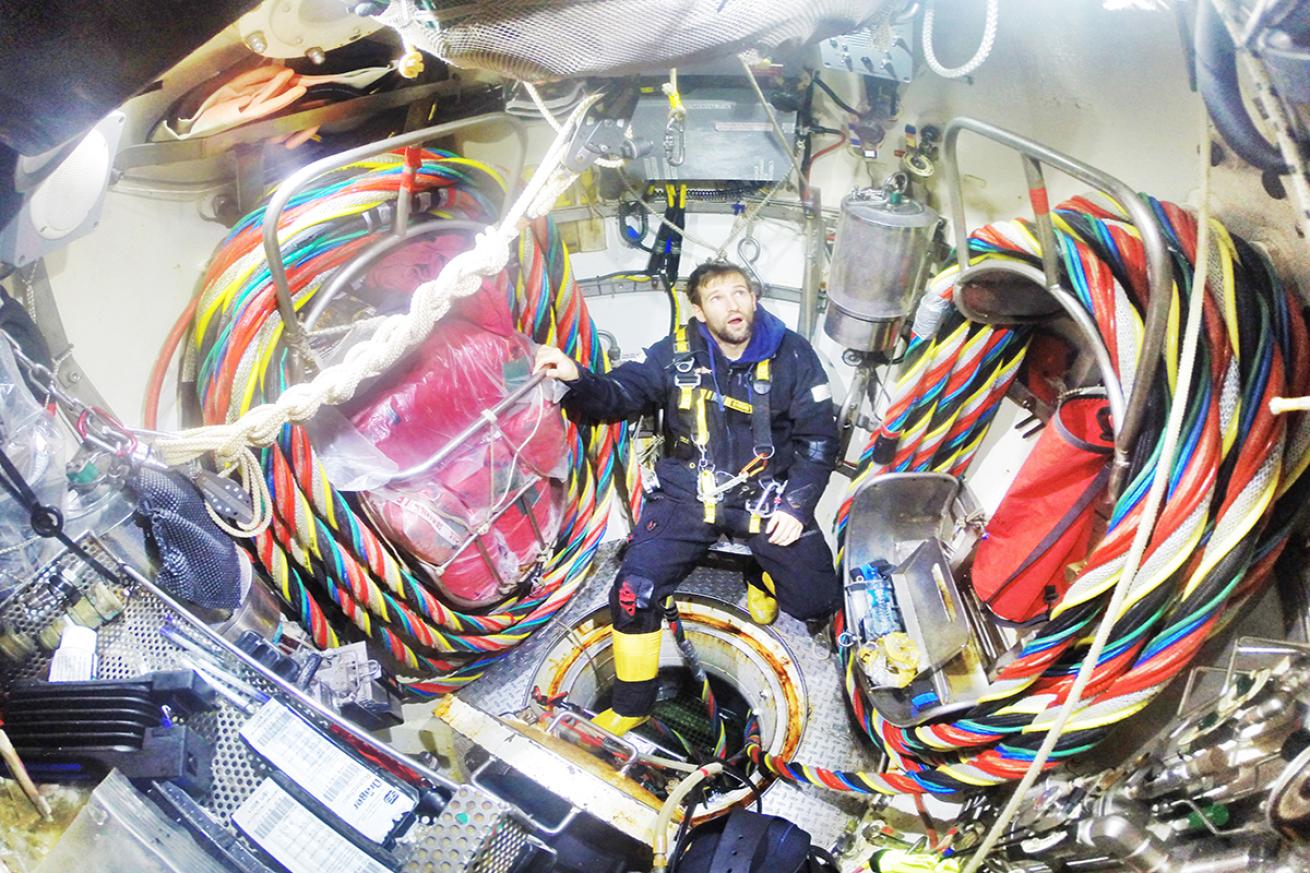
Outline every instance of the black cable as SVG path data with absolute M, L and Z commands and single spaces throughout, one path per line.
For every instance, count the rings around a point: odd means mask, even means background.
M 831 853 L 821 847 L 811 845 L 808 855 L 811 871 L 816 861 L 821 865 L 821 869 L 835 873 L 840 870 L 835 859 Z
M 682 249 L 682 234 L 686 220 L 686 210 L 679 197 L 679 190 L 670 186 L 667 190 L 667 205 L 663 220 L 657 232 L 646 271 L 649 275 L 662 277 L 669 300 L 669 334 L 674 333 L 678 326 L 678 306 L 676 298 L 676 285 L 679 273 Z
M 682 857 L 685 852 L 695 808 L 700 803 L 704 801 L 707 787 L 702 782 L 690 795 L 671 850 L 667 859 L 667 873 L 676 873 Z
M 856 109 L 852 107 L 836 94 L 834 90 L 825 82 L 820 77 L 817 71 L 812 73 L 812 79 L 813 83 L 823 90 L 838 106 L 846 112 L 859 117 L 861 113 Z
M 117 584 L 120 579 L 86 551 L 64 532 L 64 518 L 59 509 L 53 506 L 47 506 L 41 503 L 30 485 L 6 453 L 0 449 L 0 467 L 4 474 L 0 479 L 0 486 L 29 513 L 29 525 L 35 534 L 43 538 L 54 538 L 108 581 Z
M 757 787 L 743 774 L 735 769 L 730 767 L 725 762 L 722 773 L 731 777 L 744 787 L 749 791 L 757 813 L 762 813 L 762 798 Z
M 815 85 L 817 81 L 817 73 L 813 73 L 809 85 L 805 90 L 804 95 L 797 118 L 797 125 L 804 132 L 803 151 L 800 163 L 802 179 L 797 182 L 807 187 L 813 159 L 813 137 L 817 129 L 814 123 L 813 104 Z

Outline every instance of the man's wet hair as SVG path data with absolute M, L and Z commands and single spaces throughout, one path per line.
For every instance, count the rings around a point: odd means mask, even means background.
M 718 277 L 729 275 L 736 275 L 741 277 L 757 297 L 761 290 L 757 288 L 748 273 L 741 267 L 726 261 L 708 261 L 697 266 L 687 279 L 686 292 L 690 302 L 696 305 L 700 305 L 700 289 L 707 282 Z

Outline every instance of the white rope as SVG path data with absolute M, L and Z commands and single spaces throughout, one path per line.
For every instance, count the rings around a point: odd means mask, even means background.
M 1293 412 L 1310 411 L 1310 396 L 1284 398 L 1280 397 L 1275 397 L 1270 400 L 1269 407 L 1272 414 L 1278 415 Z
M 256 514 L 254 520 L 247 526 L 233 526 L 220 516 L 209 502 L 205 502 L 206 509 L 212 521 L 223 531 L 234 538 L 252 537 L 263 533 L 272 522 L 274 508 L 272 498 L 259 461 L 253 452 L 247 447 L 238 454 L 234 468 L 239 474 L 242 488 L 252 499 L 252 507 Z M 224 475 L 233 471 L 228 469 Z
M 984 30 L 979 47 L 972 57 L 964 65 L 953 68 L 945 68 L 938 59 L 933 48 L 933 32 L 935 16 L 935 3 L 930 2 L 924 13 L 922 39 L 925 60 L 931 70 L 939 76 L 950 79 L 968 76 L 980 67 L 990 54 L 996 38 L 998 17 L 998 0 L 988 0 Z
M 532 100 L 541 115 L 556 132 L 560 131 L 561 125 L 554 116 L 545 103 L 537 88 L 530 82 L 523 81 L 521 83 L 525 90 Z
M 270 446 L 286 423 L 309 420 L 323 404 L 338 405 L 353 397 L 360 383 L 383 373 L 425 339 L 455 299 L 473 294 L 481 285 L 483 277 L 499 274 L 508 261 L 512 244 L 520 232 L 520 222 L 546 214 L 577 176 L 561 166 L 574 130 L 601 95 L 591 95 L 577 106 L 548 150 L 525 189 L 501 222 L 479 235 L 473 248 L 452 258 L 436 279 L 415 289 L 408 313 L 386 317 L 372 336 L 350 350 L 343 361 L 322 370 L 312 381 L 291 386 L 274 401 L 255 407 L 233 422 L 193 429 L 158 439 L 153 446 L 160 459 L 174 466 L 212 452 L 220 466 L 241 468 L 240 456 L 250 446 Z
M 1210 168 L 1207 153 L 1201 160 L 1202 172 L 1194 285 L 1190 299 L 1177 382 L 1178 390 L 1169 411 L 1163 443 L 1142 514 L 1123 567 L 1093 641 L 1085 656 L 1066 699 L 1024 776 L 963 872 L 976 873 L 992 849 L 1004 835 L 1062 735 L 1097 667 L 1101 655 L 1138 574 L 1162 506 L 1185 418 L 1196 360 L 1209 270 L 1211 239 L 1209 198 Z M 1203 119 L 1204 143 L 1209 134 L 1208 118 Z M 1152 289 L 1154 293 L 1171 293 L 1169 289 Z
M 772 106 L 768 102 L 756 78 L 750 63 L 746 55 L 742 54 L 737 58 L 754 92 L 770 123 L 773 132 L 796 174 L 798 186 L 804 186 L 804 174 L 798 159 L 795 154 L 794 144 L 790 142 L 782 130 Z

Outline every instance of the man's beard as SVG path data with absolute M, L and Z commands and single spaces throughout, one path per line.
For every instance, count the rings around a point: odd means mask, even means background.
M 734 325 L 730 325 L 728 319 L 718 325 L 709 325 L 710 331 L 716 338 L 731 345 L 735 345 L 747 342 L 753 333 L 754 313 L 744 313 L 740 315 L 741 323 Z

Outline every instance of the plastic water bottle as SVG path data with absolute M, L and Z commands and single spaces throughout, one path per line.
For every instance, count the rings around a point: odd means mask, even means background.
M 876 639 L 891 633 L 905 630 L 903 620 L 897 603 L 893 585 L 889 572 L 890 566 L 883 563 L 870 562 L 859 567 L 855 572 L 856 577 L 864 582 L 869 601 L 869 610 L 864 621 L 864 631 L 867 639 Z

